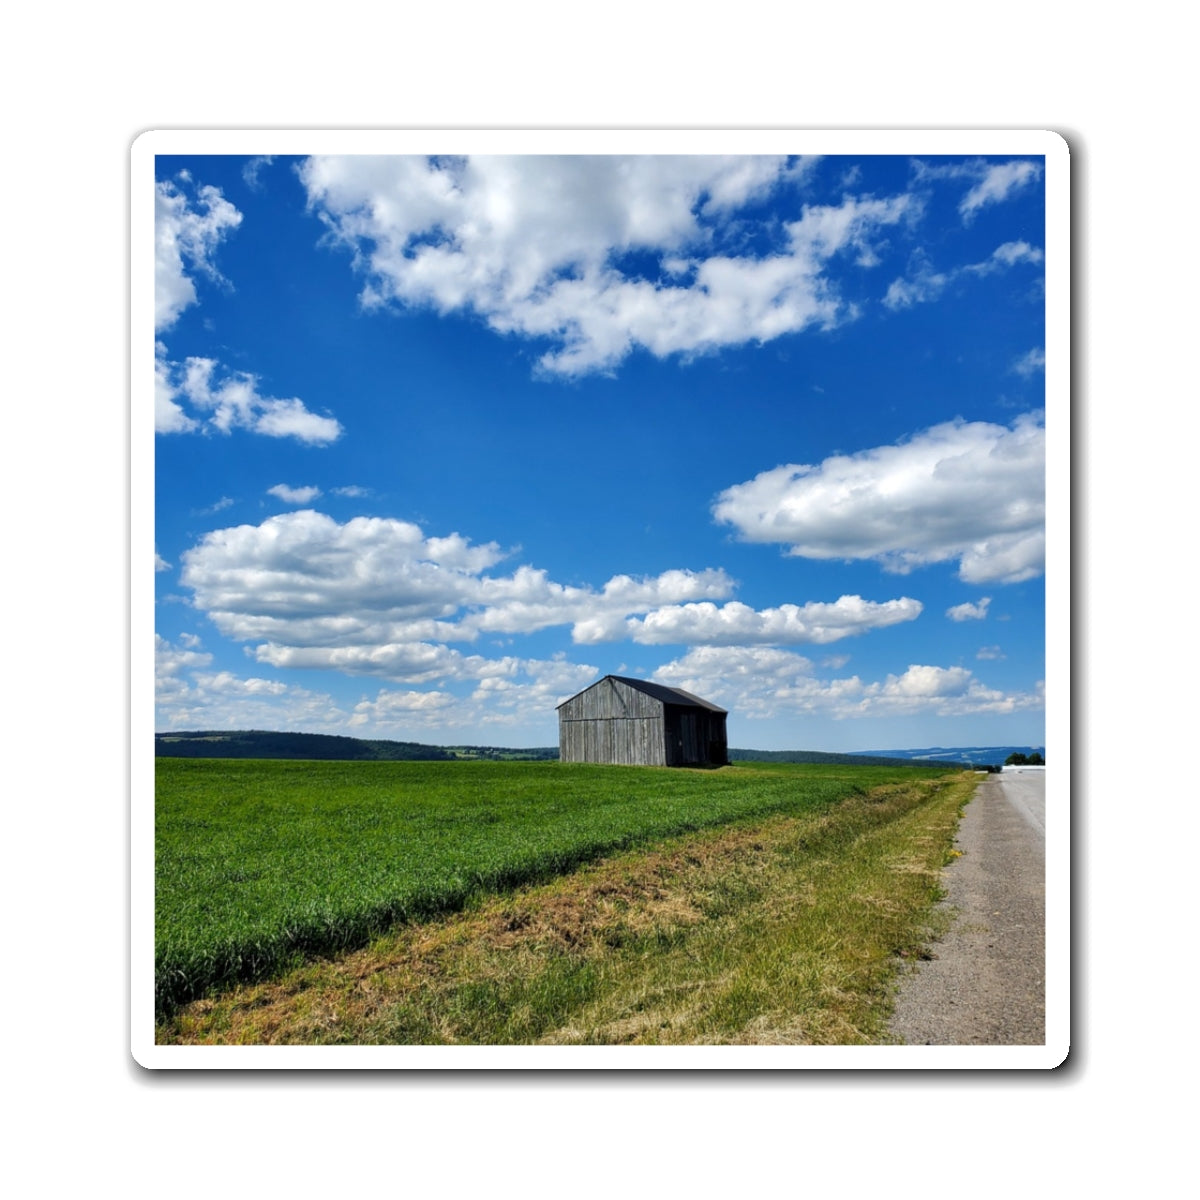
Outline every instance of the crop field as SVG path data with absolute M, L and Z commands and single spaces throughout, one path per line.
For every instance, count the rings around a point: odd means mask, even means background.
M 361 947 L 392 928 L 458 910 L 505 889 L 546 881 L 604 856 L 694 831 L 734 827 L 778 816 L 814 815 L 892 786 L 946 778 L 945 768 L 753 764 L 706 771 L 592 766 L 546 762 L 337 762 L 159 759 L 156 764 L 156 1009 L 161 1017 L 190 1000 L 241 983 L 269 978 L 312 958 Z

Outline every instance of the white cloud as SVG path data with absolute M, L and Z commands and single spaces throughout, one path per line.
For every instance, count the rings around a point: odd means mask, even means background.
M 171 365 L 165 360 L 166 348 L 161 342 L 156 344 L 155 373 L 155 430 L 159 433 L 178 433 L 195 431 L 199 426 L 197 421 L 189 417 L 177 401 L 178 394 L 171 380 Z
M 293 505 L 306 505 L 321 495 L 321 489 L 316 486 L 291 487 L 281 483 L 267 489 L 267 493 Z
M 325 445 L 337 440 L 343 431 L 339 422 L 331 417 L 314 414 L 298 398 L 282 399 L 265 398 L 258 402 L 259 411 L 251 427 L 254 432 L 272 437 L 291 437 L 308 444 Z
M 967 668 L 912 665 L 901 675 L 888 675 L 881 681 L 865 682 L 856 675 L 846 678 L 817 678 L 810 660 L 787 650 L 738 647 L 701 647 L 655 671 L 654 679 L 702 695 L 748 719 L 766 719 L 792 715 L 826 715 L 838 719 L 932 713 L 941 716 L 1014 712 L 1043 706 L 1044 699 L 1040 688 L 1031 693 L 1007 693 L 985 686 Z
M 360 732 L 349 728 L 350 715 L 330 695 L 298 687 L 288 687 L 280 693 L 237 689 L 228 685 L 214 689 L 201 684 L 194 684 L 175 697 L 160 697 L 156 710 L 156 726 L 159 731 L 209 729 L 270 729 L 303 732 L 352 734 Z
M 447 708 L 451 708 L 458 702 L 452 693 L 441 691 L 387 691 L 381 690 L 374 701 L 364 700 L 355 705 L 354 714 L 348 723 L 352 727 L 371 725 L 377 728 L 400 723 L 406 726 L 411 725 L 414 714 L 425 716 L 436 714 L 440 717 Z
M 918 251 L 913 255 L 908 276 L 896 279 L 889 287 L 883 302 L 886 307 L 894 311 L 937 299 L 947 287 L 964 276 L 987 276 L 1022 263 L 1040 263 L 1044 256 L 1041 250 L 1023 241 L 1001 244 L 988 259 L 942 272 L 935 271 L 924 251 Z
M 966 582 L 976 584 L 1024 582 L 1043 573 L 1045 558 L 1045 535 L 1043 526 L 987 536 L 964 551 L 960 560 L 959 577 Z
M 910 275 L 894 280 L 888 289 L 883 302 L 886 308 L 894 310 L 910 307 L 916 304 L 936 300 L 959 272 L 936 272 L 924 252 L 914 254 L 910 267 Z
M 183 673 L 195 668 L 207 666 L 211 662 L 212 656 L 193 647 L 182 647 L 174 645 L 156 633 L 155 638 L 155 681 L 156 703 L 172 702 L 186 695 L 190 691 Z
M 1034 347 L 1014 363 L 1012 369 L 1015 373 L 1025 378 L 1029 378 L 1036 373 L 1045 369 L 1045 354 L 1043 349 Z
M 976 655 L 977 660 L 1004 660 L 1006 656 L 1002 652 L 1001 647 L 997 645 L 980 648 Z
M 513 669 L 514 660 L 465 656 L 441 643 L 474 640 L 481 634 L 529 633 L 552 626 L 572 625 L 576 642 L 602 641 L 611 630 L 624 637 L 627 617 L 690 600 L 728 597 L 734 584 L 721 570 L 668 570 L 655 577 L 614 576 L 598 590 L 555 583 L 542 571 L 523 564 L 507 576 L 485 574 L 505 556 L 495 543 L 477 545 L 458 534 L 428 538 L 417 525 L 391 519 L 359 517 L 342 524 L 323 514 L 307 509 L 275 516 L 257 526 L 245 525 L 212 531 L 183 556 L 181 580 L 221 632 L 238 641 L 257 642 L 256 658 L 276 666 L 321 667 L 412 682 L 440 679 L 478 679 Z
M 1022 240 L 1002 244 L 995 250 L 989 263 L 978 264 L 970 269 L 981 272 L 998 269 L 998 266 L 1011 266 L 1021 262 L 1040 263 L 1045 258 L 1042 250 Z
M 968 161 L 934 164 L 919 160 L 913 160 L 914 177 L 919 184 L 931 181 L 970 180 L 973 185 L 960 201 L 959 210 L 965 224 L 970 224 L 979 210 L 987 205 L 1004 201 L 1041 177 L 1043 170 L 1041 163 L 1033 160 L 1012 160 L 1001 163 L 991 163 L 984 159 L 973 159 Z
M 574 376 L 612 369 L 637 347 L 659 356 L 701 353 L 815 327 L 828 328 L 853 316 L 825 272 L 832 256 L 849 251 L 863 267 L 875 262 L 873 239 L 883 229 L 915 214 L 912 198 L 845 197 L 839 206 L 805 206 L 798 220 L 782 224 L 773 249 L 756 258 L 738 251 L 736 212 L 741 206 L 783 185 L 797 173 L 781 158 L 571 156 L 452 159 L 316 156 L 300 168 L 310 203 L 337 238 L 349 246 L 366 281 L 362 298 L 367 307 L 397 305 L 476 313 L 498 332 L 549 340 L 553 347 L 538 362 L 547 373 Z
M 968 620 L 981 620 L 986 618 L 988 607 L 990 603 L 990 597 L 984 597 L 977 603 L 968 602 L 949 608 L 946 612 L 946 616 L 956 622 L 962 622 Z
M 554 707 L 597 679 L 600 671 L 595 666 L 556 660 L 513 660 L 510 672 L 483 677 L 470 695 L 458 697 L 447 691 L 405 691 L 381 690 L 375 699 L 357 703 L 351 725 L 370 727 L 381 736 L 422 729 L 443 734 L 453 729 L 476 730 L 491 727 L 544 727 L 553 720 Z
M 712 510 L 717 521 L 733 525 L 745 541 L 789 544 L 789 554 L 816 559 L 874 559 L 889 571 L 903 573 L 930 563 L 959 559 L 959 576 L 968 583 L 1018 582 L 1042 573 L 1044 559 L 1045 430 L 1039 415 L 1026 413 L 1009 428 L 988 423 L 956 420 L 932 428 L 903 443 L 830 458 L 817 466 L 789 464 L 772 469 L 722 492 Z
M 625 574 L 612 577 L 600 590 L 560 585 L 550 580 L 544 571 L 522 565 L 510 578 L 489 580 L 483 602 L 487 607 L 463 619 L 462 627 L 472 633 L 527 633 L 551 626 L 571 623 L 573 641 L 582 644 L 592 644 L 626 636 L 625 621 L 630 613 L 645 612 L 663 605 L 700 598 L 724 598 L 730 594 L 734 584 L 722 570 L 710 569 L 698 572 L 674 569 L 653 577 L 636 579 Z
M 214 187 L 205 184 L 197 189 L 194 204 L 181 185 L 188 181 L 181 177 L 178 181 L 163 181 L 156 184 L 155 231 L 155 330 L 164 330 L 173 325 L 184 310 L 196 302 L 196 291 L 190 270 L 218 281 L 222 279 L 212 260 L 212 255 L 226 234 L 242 222 L 242 214 Z
M 802 643 L 825 644 L 917 618 L 923 609 L 921 603 L 907 597 L 880 603 L 867 601 L 856 595 L 844 595 L 833 603 L 812 602 L 802 606 L 788 604 L 759 611 L 737 601 L 719 607 L 710 602 L 669 606 L 649 612 L 643 619 L 631 618 L 624 624 L 633 641 L 644 644 L 675 644 L 725 646 L 773 645 Z
M 979 181 L 964 197 L 959 206 L 959 211 L 965 222 L 970 222 L 981 207 L 995 203 L 999 203 L 1040 177 L 1043 172 L 1040 164 L 1027 160 L 1017 160 L 985 167 Z
M 156 633 L 156 728 L 164 731 L 174 729 L 280 729 L 315 732 L 343 731 L 350 717 L 327 695 L 259 677 L 242 678 L 228 671 L 209 671 L 213 655 L 201 650 L 199 638 L 185 633 L 180 636 L 181 645 L 174 645 Z
M 216 431 L 227 434 L 236 427 L 272 437 L 292 438 L 311 445 L 325 445 L 337 439 L 344 430 L 335 419 L 310 412 L 300 399 L 260 396 L 255 375 L 230 370 L 219 384 L 214 383 L 215 360 L 190 357 L 183 367 L 168 361 L 166 345 L 155 342 L 155 430 L 160 434 Z M 156 183 L 155 332 L 171 328 L 184 310 L 198 301 L 192 275 L 201 274 L 227 285 L 213 262 L 213 254 L 227 233 L 242 223 L 242 215 L 214 186 L 198 186 L 194 204 L 184 189 L 192 180 L 184 171 L 173 180 Z M 247 168 L 262 164 L 268 160 L 254 160 Z
M 154 555 L 155 571 L 157 573 L 171 569 L 171 564 L 161 557 L 156 548 L 155 549 Z
M 223 671 L 213 674 L 196 674 L 193 678 L 202 690 L 223 695 L 244 696 L 277 696 L 285 694 L 288 690 L 286 684 L 261 678 L 240 678 L 227 671 Z
M 484 666 L 474 677 L 478 685 L 469 694 L 459 695 L 445 689 L 381 689 L 374 699 L 362 698 L 349 712 L 326 694 L 260 677 L 242 677 L 229 671 L 207 671 L 212 656 L 170 644 L 157 638 L 158 679 L 156 725 L 159 730 L 261 728 L 408 739 L 422 734 L 440 742 L 451 730 L 474 731 L 491 727 L 526 730 L 552 727 L 554 707 L 599 677 L 597 667 L 554 660 L 508 659 Z M 181 640 L 199 644 L 187 635 Z
M 271 155 L 261 155 L 251 158 L 244 166 L 242 172 L 243 180 L 252 191 L 259 191 L 263 188 L 259 177 L 262 170 L 271 165 L 275 157 Z
M 242 429 L 269 437 L 292 438 L 309 445 L 328 445 L 341 436 L 343 429 L 337 419 L 312 413 L 298 398 L 280 399 L 260 395 L 255 375 L 229 370 L 219 379 L 216 360 L 190 356 L 183 365 L 166 361 L 164 346 L 156 346 L 156 430 L 160 433 L 214 431 L 228 435 L 235 429 Z M 179 402 L 185 400 L 193 412 L 187 412 Z
M 329 646 L 325 645 L 290 646 L 269 642 L 255 648 L 256 661 L 278 668 L 307 669 L 331 669 L 347 675 L 375 676 L 411 683 L 426 683 L 436 681 L 476 681 L 493 675 L 514 672 L 519 664 L 516 658 L 491 659 L 478 655 L 465 655 L 444 645 L 415 641 L 374 645 Z

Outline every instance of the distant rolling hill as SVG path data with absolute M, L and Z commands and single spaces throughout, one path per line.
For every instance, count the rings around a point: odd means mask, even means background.
M 439 746 L 417 743 L 306 733 L 250 730 L 246 731 L 170 731 L 155 734 L 155 754 L 161 757 L 332 760 L 355 761 L 549 760 L 557 759 L 558 747 L 514 748 L 487 746 Z M 967 751 L 953 751 L 936 748 L 926 751 L 887 751 L 873 754 L 735 749 L 728 751 L 731 762 L 778 762 L 873 765 L 912 765 L 916 762 L 940 762 L 950 766 L 962 763 L 1002 763 L 1011 748 L 988 749 L 995 757 L 970 758 Z
M 975 766 L 1003 764 L 1012 753 L 1030 754 L 1035 751 L 1045 757 L 1045 746 L 990 746 L 986 747 L 956 747 L 952 748 L 936 747 L 896 750 L 884 750 L 856 753 L 854 757 L 885 757 L 913 761 L 966 763 Z
M 341 760 L 452 760 L 455 756 L 443 748 L 415 743 L 360 739 L 328 735 L 251 730 L 247 731 L 174 731 L 155 734 L 155 754 L 164 757 Z

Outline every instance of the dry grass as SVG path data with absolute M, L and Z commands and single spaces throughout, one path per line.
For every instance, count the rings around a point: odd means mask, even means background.
M 933 903 L 961 811 L 977 783 L 973 774 L 879 788 L 819 816 L 775 817 L 755 824 L 675 838 L 651 850 L 618 855 L 554 881 L 483 901 L 467 912 L 400 929 L 360 951 L 299 968 L 282 978 L 188 1005 L 158 1029 L 159 1042 L 258 1044 L 666 1044 L 855 1044 L 882 1040 L 898 964 L 926 952 Z

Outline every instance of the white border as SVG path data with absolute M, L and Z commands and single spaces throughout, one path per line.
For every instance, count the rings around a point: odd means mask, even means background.
M 149 1069 L 450 1070 L 743 1070 L 1048 1069 L 1062 1065 L 1070 1050 L 1071 552 L 1070 151 L 1062 136 L 1045 130 L 426 130 L 151 130 L 136 138 L 130 152 L 131 635 L 130 756 L 130 1050 L 136 1062 Z M 155 156 L 160 154 L 293 155 L 313 153 L 398 154 L 740 153 L 938 155 L 1039 155 L 1045 158 L 1047 518 L 1046 629 L 1046 739 L 1048 759 L 1046 821 L 1046 1046 L 1034 1047 L 159 1047 L 153 1043 L 153 746 L 154 512 L 153 241 Z

